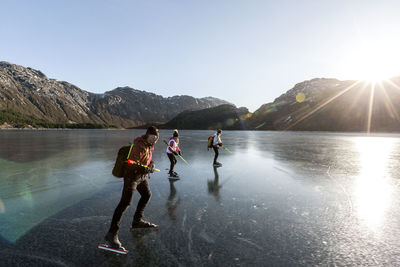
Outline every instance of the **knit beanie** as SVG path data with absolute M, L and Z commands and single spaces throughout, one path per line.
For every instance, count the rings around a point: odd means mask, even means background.
M 146 132 L 146 135 L 157 135 L 158 137 L 159 133 L 158 130 L 155 126 L 152 126 L 148 127 L 148 128 Z

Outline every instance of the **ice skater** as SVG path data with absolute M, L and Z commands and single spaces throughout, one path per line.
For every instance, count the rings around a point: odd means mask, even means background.
M 219 155 L 219 147 L 223 146 L 223 144 L 221 140 L 222 131 L 221 129 L 217 129 L 217 132 L 214 134 L 212 142 L 212 147 L 215 153 L 213 164 L 213 166 L 220 167 L 223 165 L 217 161 L 217 159 Z
M 166 151 L 168 157 L 170 161 L 170 166 L 169 173 L 170 177 L 174 178 L 178 178 L 180 176 L 174 171 L 174 167 L 177 162 L 177 160 L 175 157 L 175 155 L 177 155 L 181 156 L 181 151 L 179 147 L 179 134 L 177 129 L 176 128 L 173 132 L 173 133 L 172 137 L 170 137 Z
M 152 154 L 154 150 L 154 144 L 158 141 L 159 137 L 158 129 L 152 126 L 147 129 L 146 134 L 139 137 L 134 140 L 133 148 L 129 156 L 124 173 L 124 182 L 121 199 L 114 212 L 109 230 L 104 239 L 106 242 L 105 246 L 99 245 L 99 248 L 113 251 L 119 253 L 126 254 L 127 252 L 122 246 L 119 240 L 118 235 L 122 217 L 124 213 L 131 203 L 135 189 L 140 193 L 141 197 L 138 203 L 133 219 L 131 227 L 132 230 L 138 228 L 158 228 L 158 226 L 142 219 L 144 214 L 144 210 L 151 197 L 150 187 L 147 178 L 148 174 L 154 172 L 155 166 L 152 160 Z

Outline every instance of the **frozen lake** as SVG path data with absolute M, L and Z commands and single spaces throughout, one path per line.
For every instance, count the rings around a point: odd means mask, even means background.
M 206 149 L 208 137 L 213 131 L 180 131 L 183 156 L 191 165 L 185 165 L 179 158 L 175 170 L 180 174 L 181 180 L 171 183 L 167 178 L 168 159 L 165 153 L 166 146 L 162 141 L 157 143 L 153 158 L 161 173 L 154 173 L 149 181 L 153 195 L 145 211 L 145 218 L 161 226 L 159 232 L 143 231 L 130 232 L 129 227 L 140 194 L 135 194 L 133 203 L 123 217 L 120 239 L 129 254 L 119 255 L 97 249 L 107 230 L 114 210 L 120 198 L 123 181 L 112 176 L 111 171 L 118 149 L 146 130 L 73 130 L 21 131 L 0 131 L 0 265 L 83 266 L 192 266 L 345 265 L 375 265 L 400 266 L 400 135 L 365 135 L 361 134 L 223 131 L 222 140 L 232 155 L 221 149 L 219 159 L 224 167 L 213 169 L 212 162 L 214 153 Z M 162 130 L 160 139 L 168 139 L 172 131 Z

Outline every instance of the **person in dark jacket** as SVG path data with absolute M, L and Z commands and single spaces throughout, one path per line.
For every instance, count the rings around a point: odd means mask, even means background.
M 118 249 L 123 249 L 118 237 L 118 232 L 120 227 L 122 216 L 131 203 L 135 189 L 140 193 L 141 197 L 138 203 L 133 219 L 131 229 L 140 228 L 157 228 L 158 226 L 142 219 L 144 212 L 144 210 L 151 197 L 151 193 L 147 177 L 149 173 L 153 173 L 155 166 L 152 160 L 152 154 L 154 150 L 154 146 L 159 137 L 158 129 L 152 126 L 147 129 L 146 134 L 135 139 L 131 153 L 125 166 L 124 177 L 124 182 L 121 199 L 114 212 L 109 230 L 105 237 L 105 240 L 109 246 Z

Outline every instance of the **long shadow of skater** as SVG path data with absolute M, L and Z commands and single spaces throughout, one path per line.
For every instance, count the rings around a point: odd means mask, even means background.
M 220 200 L 220 188 L 222 188 L 222 185 L 219 185 L 219 175 L 217 169 L 219 167 L 215 166 L 213 167 L 214 173 L 214 180 L 209 180 L 207 181 L 208 187 L 208 193 L 215 196 L 217 200 Z
M 175 223 L 176 225 L 177 217 L 177 209 L 180 203 L 180 196 L 177 200 L 176 197 L 176 189 L 174 185 L 175 180 L 170 179 L 169 181 L 170 183 L 170 194 L 167 200 L 167 206 L 168 214 L 174 225 Z

